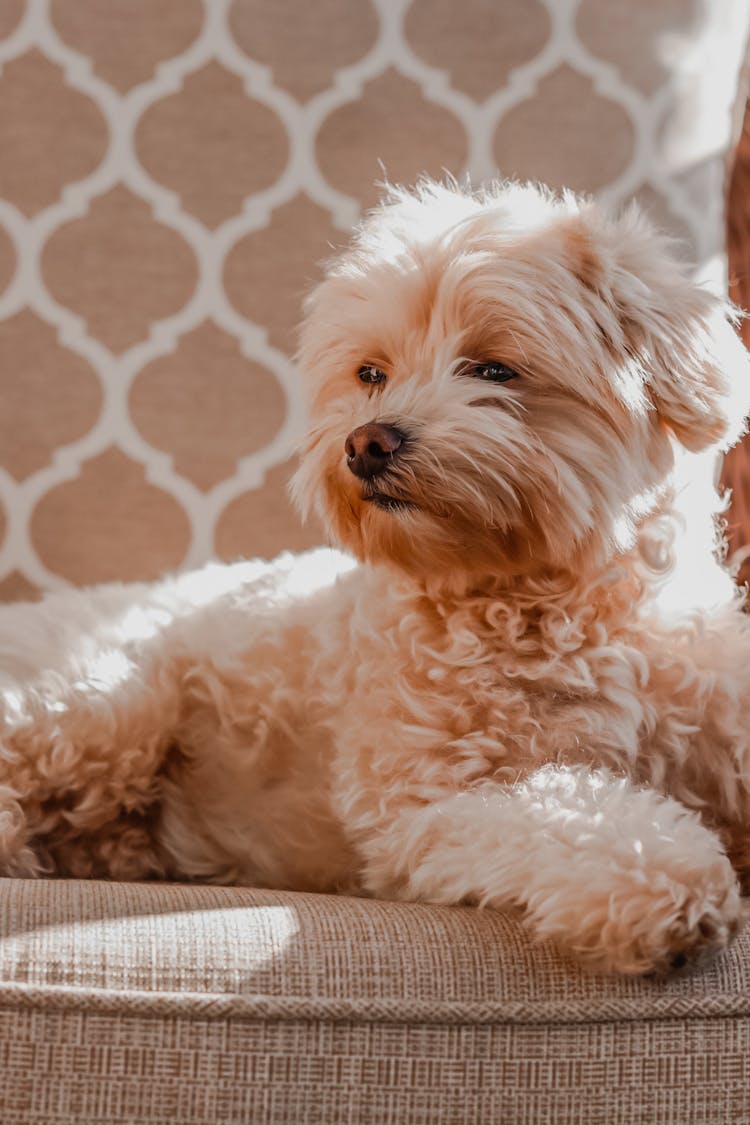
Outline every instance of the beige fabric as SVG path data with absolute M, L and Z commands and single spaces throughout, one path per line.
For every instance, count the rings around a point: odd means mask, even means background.
M 315 4 L 251 0 L 55 0 L 48 5 L 13 0 L 0 6 L 0 595 L 8 598 L 59 584 L 154 576 L 165 568 L 197 564 L 211 555 L 266 554 L 319 542 L 319 529 L 301 530 L 284 490 L 303 411 L 289 361 L 302 295 L 319 274 L 317 262 L 342 242 L 385 171 L 393 180 L 412 181 L 420 172 L 537 177 L 621 199 L 637 194 L 661 222 L 682 237 L 704 271 L 715 270 L 723 249 L 722 183 L 739 67 L 750 20 L 747 2 L 586 0 L 563 6 L 556 0 L 324 0 Z
M 281 1022 L 170 1019 L 42 1011 L 0 1012 L 0 1036 L 4 1046 L 3 1125 L 267 1125 L 745 1125 L 749 1117 L 747 1063 L 750 1041 L 747 1023 L 698 1019 L 682 1025 L 662 1019 L 629 1025 L 593 1024 L 582 1027 L 459 1027 Z
M 560 960 L 551 946 L 531 947 L 515 919 L 487 912 L 241 889 L 95 883 L 0 881 L 0 1098 L 3 1125 L 41 1125 L 48 1122 L 219 1123 L 261 1121 L 281 1125 L 497 1123 L 659 1125 L 739 1125 L 750 1120 L 750 934 L 699 975 L 668 981 L 594 977 Z

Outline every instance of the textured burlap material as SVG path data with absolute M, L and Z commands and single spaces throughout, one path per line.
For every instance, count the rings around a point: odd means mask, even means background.
M 561 959 L 550 945 L 531 946 L 516 918 L 488 912 L 242 889 L 96 883 L 0 881 L 0 1100 L 3 1125 L 79 1122 L 218 1125 L 249 1121 L 288 1125 L 397 1125 L 534 1122 L 638 1125 L 739 1125 L 750 1118 L 750 934 L 698 975 L 667 981 L 595 976 Z

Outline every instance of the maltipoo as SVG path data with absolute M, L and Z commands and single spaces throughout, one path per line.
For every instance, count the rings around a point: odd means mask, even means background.
M 355 556 L 325 552 L 204 570 L 151 584 L 66 592 L 0 611 L 2 725 L 0 729 L 0 865 L 4 874 L 182 878 L 521 909 L 532 930 L 599 966 L 634 974 L 680 967 L 726 945 L 741 918 L 740 880 L 750 877 L 750 621 L 717 553 L 716 494 L 696 453 L 714 455 L 739 437 L 750 401 L 750 367 L 723 301 L 692 282 L 667 245 L 634 209 L 610 218 L 594 204 L 529 186 L 501 184 L 479 195 L 426 182 L 413 193 L 392 191 L 309 298 L 298 359 L 311 422 L 292 489 L 303 511 L 317 509 L 334 541 Z

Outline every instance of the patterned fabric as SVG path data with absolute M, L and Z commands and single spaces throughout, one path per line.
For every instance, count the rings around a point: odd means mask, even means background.
M 750 933 L 700 974 L 670 981 L 596 977 L 562 961 L 549 945 L 530 946 L 516 919 L 490 912 L 230 888 L 1 880 L 0 885 L 0 1100 L 3 1125 L 102 1123 L 221 1125 L 255 1121 L 276 1125 L 457 1125 L 461 1123 L 579 1125 L 742 1125 L 750 1120 Z
M 637 194 L 659 222 L 681 236 L 704 273 L 720 273 L 723 248 L 722 188 L 738 74 L 750 21 L 746 0 L 502 0 L 319 0 L 315 4 L 234 0 L 3 0 L 0 14 L 0 597 L 28 595 L 39 587 L 149 576 L 211 556 L 268 555 L 319 541 L 318 529 L 301 530 L 286 501 L 285 484 L 302 410 L 290 362 L 302 294 L 318 276 L 318 261 L 342 242 L 383 175 L 409 183 L 421 172 L 536 177 L 621 200 Z

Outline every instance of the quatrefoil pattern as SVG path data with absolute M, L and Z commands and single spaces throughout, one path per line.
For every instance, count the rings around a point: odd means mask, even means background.
M 750 11 L 745 0 L 631 2 L 623 0 L 282 0 L 1 0 L 0 5 L 0 597 L 27 596 L 42 588 L 154 576 L 165 570 L 198 564 L 210 556 L 266 555 L 320 542 L 319 528 L 300 528 L 286 498 L 286 484 L 304 417 L 291 359 L 302 297 L 319 275 L 319 262 L 344 241 L 362 210 L 376 199 L 376 180 L 413 181 L 420 173 L 533 178 L 600 194 L 616 204 L 637 195 L 659 223 L 676 233 L 705 276 L 722 277 L 723 185 Z

